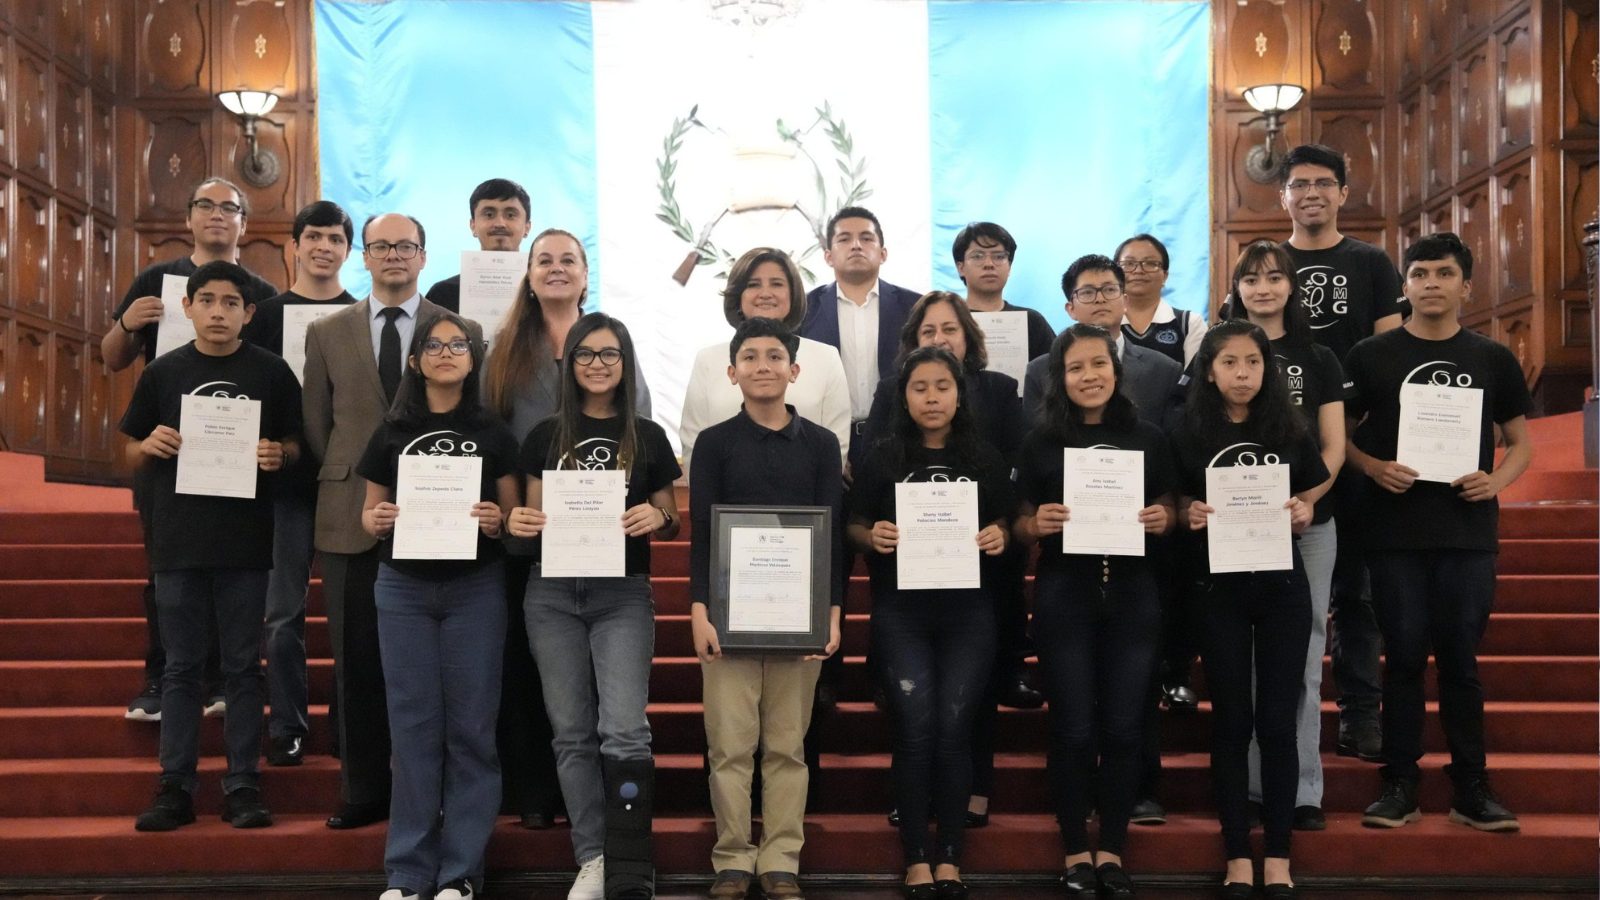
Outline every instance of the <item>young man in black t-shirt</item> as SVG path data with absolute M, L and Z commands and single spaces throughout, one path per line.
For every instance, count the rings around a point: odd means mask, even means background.
M 1379 248 L 1339 233 L 1338 215 L 1349 194 L 1344 154 L 1331 147 L 1313 144 L 1294 147 L 1283 161 L 1281 202 L 1294 224 L 1290 238 L 1282 243 L 1296 266 L 1300 295 L 1315 341 L 1333 351 L 1341 362 L 1358 341 L 1400 327 L 1400 282 L 1392 260 Z M 1359 543 L 1353 540 L 1359 528 L 1341 528 L 1330 607 L 1334 624 L 1330 645 L 1341 716 L 1336 746 L 1339 754 L 1375 761 L 1380 753 L 1381 735 L 1378 721 L 1380 640 Z M 1343 519 L 1352 525 L 1362 517 L 1360 479 L 1347 465 L 1332 488 Z
M 1355 395 L 1348 410 L 1359 423 L 1348 445 L 1349 460 L 1369 480 L 1368 563 L 1386 649 L 1383 695 L 1383 794 L 1365 811 L 1364 825 L 1394 828 L 1419 819 L 1418 786 L 1424 715 L 1424 675 L 1430 650 L 1436 659 L 1440 716 L 1452 757 L 1446 769 L 1454 786 L 1450 819 L 1484 831 L 1517 831 L 1517 819 L 1497 800 L 1487 781 L 1483 721 L 1483 692 L 1477 669 L 1477 650 L 1493 607 L 1497 546 L 1498 494 L 1526 470 L 1533 454 L 1525 417 L 1532 405 L 1520 365 L 1508 348 L 1462 327 L 1456 318 L 1471 289 L 1472 254 L 1453 233 L 1439 233 L 1419 240 L 1405 253 L 1405 291 L 1415 313 L 1402 329 L 1360 342 L 1345 361 Z M 1407 428 L 1426 429 L 1432 445 L 1440 425 L 1411 425 L 1407 422 L 1439 422 L 1457 416 L 1456 407 L 1439 407 L 1445 395 L 1481 404 L 1475 422 L 1469 407 L 1455 427 L 1477 430 L 1476 469 L 1444 482 L 1454 472 L 1436 468 L 1431 457 L 1400 449 Z M 1494 464 L 1496 426 L 1503 437 L 1507 452 L 1499 467 Z
M 519 251 L 531 228 L 531 200 L 526 190 L 517 182 L 502 178 L 491 178 L 478 185 L 469 196 L 469 227 L 481 251 Z M 459 273 L 435 283 L 426 293 L 426 299 L 452 312 L 459 312 L 460 298 L 460 278 Z
M 977 312 L 1023 312 L 1027 318 L 1028 356 L 1030 360 L 1047 353 L 1056 334 L 1043 315 L 1031 308 L 1014 305 L 1003 298 L 1018 244 L 1006 229 L 993 222 L 975 222 L 968 225 L 959 232 L 952 245 L 952 251 L 958 274 L 967 288 L 966 301 L 971 310 Z
M 200 265 L 216 260 L 235 262 L 249 212 L 249 201 L 237 186 L 224 178 L 210 177 L 195 187 L 188 205 L 188 223 L 195 250 L 189 255 L 148 266 L 136 276 L 114 313 L 114 320 L 101 339 L 102 355 L 110 372 L 125 370 L 141 357 L 147 364 L 155 358 L 159 325 L 163 312 L 161 296 L 166 275 L 190 278 Z M 166 663 L 156 610 L 153 574 L 148 574 L 142 595 L 147 625 L 147 647 L 144 690 L 129 704 L 125 717 L 137 721 L 161 721 L 161 675 Z M 148 485 L 142 468 L 134 471 L 132 489 L 147 547 L 149 543 Z M 259 304 L 278 290 L 252 273 L 245 295 L 248 302 Z M 208 694 L 207 714 L 221 714 L 224 703 L 218 689 Z M 214 651 L 208 665 L 208 680 L 216 687 L 217 664 Z
M 270 825 L 272 818 L 260 799 L 257 768 L 263 708 L 260 644 L 268 572 L 272 565 L 273 478 L 256 476 L 246 499 L 233 493 L 196 493 L 179 487 L 179 461 L 187 453 L 212 454 L 199 422 L 186 421 L 185 397 L 227 398 L 233 404 L 259 404 L 259 430 L 254 453 L 260 472 L 273 473 L 299 458 L 300 388 L 283 360 L 239 338 L 254 306 L 244 295 L 252 277 L 234 263 L 217 261 L 202 265 L 188 281 L 183 307 L 196 326 L 197 339 L 153 361 L 142 374 L 119 428 L 128 436 L 127 458 L 149 474 L 150 555 L 167 664 L 162 676 L 161 781 L 154 804 L 136 820 L 138 831 L 168 831 L 194 821 L 193 796 L 198 784 L 199 726 L 203 707 L 202 674 L 209 644 L 219 642 L 227 705 L 224 733 L 227 759 L 225 820 L 242 829 Z M 210 638 L 207 622 L 215 620 L 217 639 Z

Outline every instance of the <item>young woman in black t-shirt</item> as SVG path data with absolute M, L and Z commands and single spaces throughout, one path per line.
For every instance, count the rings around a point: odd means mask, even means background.
M 993 565 L 1008 544 L 1007 526 L 1013 505 L 1008 468 L 998 453 L 981 440 L 974 426 L 962 364 L 946 349 L 924 346 L 907 355 L 901 367 L 890 434 L 864 457 L 853 486 L 847 535 L 867 557 L 873 590 L 873 642 L 894 728 L 893 777 L 906 870 L 905 895 L 912 898 L 962 898 L 967 894 L 958 872 L 972 771 L 971 740 L 974 717 L 984 699 L 994 655 Z M 897 575 L 896 484 L 904 482 L 977 482 L 980 530 L 972 537 L 980 554 L 980 588 L 901 591 Z M 930 813 L 938 819 L 937 844 L 931 857 L 926 846 Z
M 1019 463 L 1019 488 L 1022 504 L 1015 531 L 1019 543 L 1042 545 L 1036 572 L 1033 635 L 1043 671 L 1050 714 L 1049 768 L 1065 852 L 1063 884 L 1069 895 L 1131 896 L 1133 887 L 1121 864 L 1129 816 L 1138 786 L 1145 701 L 1159 651 L 1161 603 L 1148 556 L 1063 553 L 1061 533 L 1072 512 L 1063 502 L 1066 447 L 1136 451 L 1143 453 L 1144 496 L 1138 519 L 1148 537 L 1166 533 L 1175 521 L 1174 481 L 1166 439 L 1158 428 L 1139 420 L 1132 402 L 1119 390 L 1123 372 L 1113 335 L 1097 326 L 1077 324 L 1062 332 L 1051 348 L 1042 423 L 1026 438 Z M 1099 856 L 1091 854 L 1085 824 L 1086 813 L 1096 806 L 1100 814 Z M 1100 797 L 1096 805 L 1090 796 L 1098 767 Z
M 1193 571 L 1200 573 L 1196 587 L 1208 686 L 1214 706 L 1212 768 L 1227 858 L 1224 897 L 1250 897 L 1253 883 L 1248 805 L 1248 755 L 1252 733 L 1260 747 L 1265 858 L 1263 871 L 1267 897 L 1293 896 L 1289 854 L 1297 772 L 1296 717 L 1311 626 L 1311 600 L 1300 552 L 1291 546 L 1292 569 L 1210 574 L 1205 533 L 1213 507 L 1207 503 L 1206 474 L 1209 468 L 1287 464 L 1291 498 L 1285 504 L 1293 533 L 1301 532 L 1314 518 L 1313 492 L 1330 478 L 1313 437 L 1291 405 L 1265 332 L 1248 322 L 1227 319 L 1211 329 L 1202 342 L 1182 424 L 1173 435 L 1174 457 L 1182 492 L 1179 522 L 1195 533 Z M 1252 709 L 1252 675 L 1257 684 Z
M 483 353 L 458 315 L 447 313 L 417 324 L 395 403 L 373 436 L 356 470 L 368 483 L 361 523 L 384 547 L 375 588 L 380 650 L 385 679 L 392 745 L 393 795 L 385 857 L 389 897 L 427 895 L 464 897 L 481 885 L 484 851 L 501 802 L 501 775 L 494 748 L 505 628 L 504 569 L 499 542 L 503 510 L 516 506 L 515 443 L 504 427 L 479 404 L 479 374 Z M 469 509 L 480 529 L 473 559 L 396 559 L 391 537 L 397 524 L 411 514 L 393 502 L 402 467 L 416 457 L 480 457 L 482 462 L 478 499 Z
M 508 526 L 513 537 L 534 538 L 543 533 L 547 520 L 542 501 L 544 473 L 551 470 L 620 470 L 626 473 L 624 512 L 616 527 L 626 534 L 623 577 L 550 577 L 537 572 L 528 582 L 524 604 L 529 644 L 539 668 L 546 707 L 553 727 L 558 771 L 580 869 L 572 897 L 602 897 L 627 887 L 646 892 L 654 881 L 650 847 L 654 769 L 646 707 L 655 631 L 653 599 L 649 580 L 651 536 L 670 541 L 679 531 L 673 483 L 681 472 L 663 429 L 637 410 L 636 356 L 628 329 L 618 320 L 601 313 L 586 314 L 572 327 L 564 350 L 557 413 L 535 425 L 522 445 L 520 463 L 526 476 L 527 506 L 512 510 Z

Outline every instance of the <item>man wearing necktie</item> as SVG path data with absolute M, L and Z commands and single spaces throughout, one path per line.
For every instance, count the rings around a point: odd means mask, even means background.
M 390 796 L 389 735 L 374 596 L 380 549 L 359 524 L 366 483 L 353 469 L 391 403 L 401 379 L 407 349 L 418 324 L 444 311 L 420 295 L 417 282 L 426 261 L 425 232 L 420 222 L 407 215 L 392 213 L 370 217 L 362 228 L 363 258 L 372 280 L 372 295 L 312 324 L 307 332 L 303 401 L 307 448 L 320 461 L 314 547 L 322 553 L 323 589 L 334 658 L 341 762 L 341 807 L 326 823 L 336 829 L 359 827 L 388 818 Z M 482 341 L 481 328 L 469 322 L 470 338 Z

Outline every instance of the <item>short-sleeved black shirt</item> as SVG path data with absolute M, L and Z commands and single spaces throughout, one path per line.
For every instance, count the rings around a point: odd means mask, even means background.
M 519 455 L 519 469 L 530 477 L 541 478 L 544 471 L 554 469 L 608 470 L 617 468 L 624 421 L 618 416 L 602 419 L 579 415 L 574 456 L 552 459 L 552 453 L 558 425 L 557 417 L 547 418 L 535 425 L 523 443 Z M 652 493 L 670 486 L 682 473 L 664 430 L 650 419 L 636 418 L 635 427 L 643 449 L 642 458 L 633 464 L 628 475 L 625 509 L 647 502 Z M 625 571 L 629 575 L 648 575 L 650 571 L 650 535 L 626 539 Z
M 1102 425 L 1084 425 L 1079 427 L 1071 444 L 1064 444 L 1054 435 L 1041 428 L 1030 432 L 1024 443 L 1019 464 L 1018 490 L 1020 497 L 1035 506 L 1063 502 L 1065 447 L 1102 448 L 1143 451 L 1145 504 L 1152 504 L 1165 494 L 1176 493 L 1177 486 L 1168 439 L 1157 427 L 1139 419 L 1131 430 Z M 1083 554 L 1063 554 L 1060 534 L 1043 537 L 1040 543 L 1039 567 L 1050 568 L 1070 564 L 1072 555 L 1083 559 Z M 1146 535 L 1146 560 L 1151 556 L 1155 536 Z
M 1281 376 L 1285 381 L 1291 401 L 1304 418 L 1320 448 L 1319 415 L 1322 405 L 1349 400 L 1351 387 L 1336 356 L 1330 349 L 1315 343 L 1294 343 L 1281 339 L 1270 342 Z M 1315 504 L 1313 524 L 1325 523 L 1335 515 L 1334 492 L 1330 490 Z
M 1048 353 L 1056 335 L 1054 330 L 1044 316 L 1034 309 L 1015 305 L 1003 300 L 1001 312 L 1025 312 L 1027 319 L 1028 345 L 1028 356 L 1030 360 Z
M 1400 312 L 1399 301 L 1402 295 L 1400 275 L 1393 262 L 1382 249 L 1345 235 L 1339 244 L 1324 250 L 1298 250 L 1285 241 L 1282 245 L 1296 265 L 1300 295 L 1317 342 L 1332 350 L 1341 362 L 1357 342 L 1373 334 L 1375 323 L 1380 319 Z
M 459 313 L 460 299 L 460 275 L 455 275 L 441 280 L 429 288 L 425 296 L 429 301 L 453 313 Z
M 357 467 L 357 473 L 372 483 L 391 488 L 396 487 L 400 456 L 422 455 L 427 456 L 477 457 L 483 458 L 479 499 L 499 503 L 497 479 L 515 471 L 517 450 L 515 442 L 503 425 L 486 415 L 476 422 L 464 413 L 453 412 L 445 414 L 429 414 L 415 428 L 402 428 L 386 420 L 375 431 Z M 479 532 L 476 560 L 394 560 L 392 538 L 382 541 L 383 561 L 398 571 L 427 581 L 445 581 L 457 577 L 499 557 L 503 552 L 498 541 Z M 403 518 L 406 513 L 402 507 L 398 515 Z
M 253 335 L 250 341 L 278 355 L 283 356 L 283 327 L 284 307 L 290 305 L 320 305 L 341 306 L 356 302 L 356 298 L 344 291 L 336 297 L 325 301 L 312 300 L 290 290 L 257 302 L 256 309 L 246 329 Z
M 1401 328 L 1360 342 L 1345 363 L 1354 395 L 1346 406 L 1351 416 L 1366 416 L 1352 435 L 1357 448 L 1381 461 L 1396 459 L 1402 384 L 1445 383 L 1484 390 L 1480 428 L 1479 469 L 1487 473 L 1494 470 L 1494 426 L 1527 414 L 1533 406 L 1520 365 L 1509 349 L 1464 327 L 1447 341 L 1424 340 Z M 1461 499 L 1458 490 L 1446 484 L 1419 481 L 1402 494 L 1393 494 L 1367 478 L 1365 536 L 1374 548 L 1386 549 L 1458 549 L 1497 550 L 1498 500 L 1471 502 Z
M 153 571 L 230 568 L 267 569 L 272 568 L 274 476 L 257 470 L 255 499 L 215 497 L 176 493 L 177 459 L 146 458 L 140 470 L 146 473 L 142 498 L 153 533 L 147 549 Z M 301 432 L 300 386 L 290 368 L 277 356 L 246 342 L 227 357 L 203 355 L 192 342 L 151 362 L 142 372 L 119 428 L 124 434 L 142 441 L 160 424 L 181 430 L 182 396 L 189 394 L 261 401 L 261 437 L 277 441 Z
M 165 274 L 177 275 L 186 279 L 199 268 L 188 255 L 146 267 L 137 275 L 114 312 L 111 327 L 122 327 L 117 323 L 134 301 L 143 296 L 161 297 Z M 252 274 L 254 282 L 245 293 L 245 301 L 258 305 L 278 293 L 278 288 Z M 154 359 L 160 323 L 151 323 L 136 331 L 140 337 L 144 359 L 147 363 Z M 244 326 L 241 337 L 247 342 L 259 344 L 258 328 L 253 320 Z

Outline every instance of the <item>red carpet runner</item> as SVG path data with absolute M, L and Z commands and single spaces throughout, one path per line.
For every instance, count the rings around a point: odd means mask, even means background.
M 326 708 L 331 671 L 320 593 L 313 587 L 309 626 L 313 719 L 309 761 L 300 769 L 264 769 L 263 788 L 278 825 L 263 831 L 238 832 L 218 821 L 221 721 L 205 722 L 199 823 L 170 834 L 138 834 L 131 823 L 153 795 L 157 726 L 123 720 L 123 705 L 140 686 L 144 631 L 139 596 L 143 568 L 137 523 L 122 492 L 43 485 L 35 458 L 0 456 L 0 654 L 0 855 L 8 878 L 253 873 L 381 872 L 383 828 L 333 833 L 320 824 L 337 803 L 337 762 L 327 757 Z M 1430 703 L 1422 822 L 1395 832 L 1362 829 L 1358 815 L 1379 789 L 1376 767 L 1331 753 L 1336 714 L 1325 679 L 1324 733 L 1329 830 L 1296 836 L 1296 873 L 1305 876 L 1595 876 L 1599 779 L 1596 682 L 1600 669 L 1595 472 L 1578 469 L 1576 416 L 1534 422 L 1541 459 L 1505 499 L 1497 608 L 1482 650 L 1490 763 L 1498 790 L 1522 819 L 1521 835 L 1485 835 L 1446 821 L 1449 795 L 1436 707 Z M 660 766 L 657 855 L 663 872 L 706 872 L 712 831 L 705 808 L 698 668 L 688 647 L 686 543 L 657 546 L 658 641 L 650 708 Z M 871 705 L 859 655 L 848 656 L 844 700 L 831 722 L 821 802 L 808 821 L 805 869 L 814 872 L 890 873 L 899 870 L 898 842 L 882 816 L 889 805 L 887 722 Z M 1061 861 L 1043 769 L 1044 714 L 1006 710 L 1000 718 L 994 824 L 969 836 L 969 872 L 1049 872 Z M 1209 709 L 1192 717 L 1166 719 L 1165 801 L 1175 814 L 1165 827 L 1132 829 L 1127 859 L 1134 873 L 1218 872 L 1222 847 L 1210 809 L 1206 748 Z M 504 820 L 489 849 L 494 870 L 570 870 L 573 866 L 566 829 L 527 833 Z M 867 627 L 865 578 L 855 579 L 846 653 L 861 654 Z

